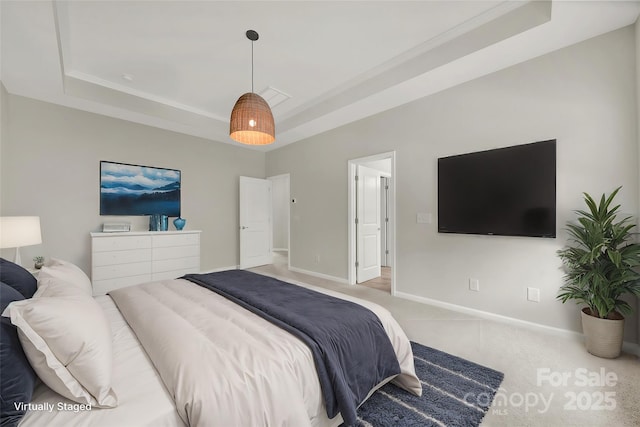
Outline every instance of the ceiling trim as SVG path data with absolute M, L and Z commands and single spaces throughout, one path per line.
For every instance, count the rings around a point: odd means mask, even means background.
M 279 124 L 280 131 L 286 132 L 359 101 L 379 92 L 426 73 L 489 46 L 550 21 L 551 17 L 551 1 L 522 2 L 507 2 L 435 38 L 424 43 L 409 54 L 404 54 L 379 67 L 365 78 L 359 77 L 326 95 L 321 101 L 311 106 L 302 107 L 302 111 L 292 116 L 283 118 Z
M 327 117 L 334 117 L 332 113 L 353 104 L 358 105 L 363 99 L 455 60 L 490 45 L 548 21 L 551 14 L 551 1 L 504 2 L 462 23 L 342 85 L 310 103 L 303 105 L 278 120 L 278 147 L 308 136 L 306 123 L 324 123 L 324 127 L 331 128 Z M 66 47 L 70 44 L 67 3 L 53 0 L 52 6 L 58 44 L 63 91 L 67 95 L 154 117 L 192 128 L 201 128 L 209 138 L 235 144 L 228 136 L 228 119 L 210 112 L 89 75 L 72 69 L 73 65 L 64 60 Z M 294 132 L 295 128 L 302 132 Z

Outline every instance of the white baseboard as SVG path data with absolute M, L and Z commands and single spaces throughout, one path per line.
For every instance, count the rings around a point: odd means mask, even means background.
M 538 331 L 542 331 L 576 340 L 582 340 L 583 334 L 579 332 L 540 324 L 506 316 L 480 310 L 441 301 L 428 298 L 407 293 L 396 291 L 395 296 L 405 299 L 438 307 L 487 319 L 519 326 Z M 640 344 L 637 344 L 625 341 L 623 344 L 623 351 L 634 354 L 640 358 Z
M 288 249 L 286 248 L 272 248 L 272 251 L 287 252 L 288 252 Z
M 316 277 L 337 282 L 343 284 L 348 284 L 348 279 L 336 277 L 312 271 L 306 270 L 291 266 L 289 266 L 289 270 L 295 272 L 305 274 Z

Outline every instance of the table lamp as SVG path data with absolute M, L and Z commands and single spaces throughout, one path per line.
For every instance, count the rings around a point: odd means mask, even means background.
M 20 265 L 21 262 L 19 248 L 25 246 L 40 244 L 42 243 L 40 224 L 40 218 L 37 216 L 8 216 L 6 217 L 0 217 L 0 248 L 15 248 L 15 256 L 14 263 Z

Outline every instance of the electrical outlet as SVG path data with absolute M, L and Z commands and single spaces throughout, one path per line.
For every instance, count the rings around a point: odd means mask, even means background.
M 480 290 L 479 287 L 479 279 L 475 278 L 470 278 L 469 281 L 469 290 L 478 292 Z
M 320 256 L 318 253 L 315 258 L 315 260 L 316 264 L 320 264 Z
M 527 300 L 533 302 L 540 302 L 540 290 L 539 288 L 527 287 Z

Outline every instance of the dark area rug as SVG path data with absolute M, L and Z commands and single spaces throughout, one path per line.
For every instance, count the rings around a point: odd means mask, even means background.
M 358 427 L 413 426 L 446 426 L 450 427 L 457 426 L 473 427 L 478 426 L 491 405 L 494 397 L 504 377 L 503 373 L 435 349 L 412 342 L 416 372 L 422 383 L 422 397 L 417 397 L 392 384 L 387 384 L 373 394 L 358 410 Z

